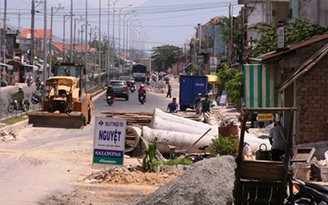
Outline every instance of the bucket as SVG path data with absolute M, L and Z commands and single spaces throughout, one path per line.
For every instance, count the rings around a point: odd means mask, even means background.
M 320 173 L 321 181 L 328 181 L 328 166 L 324 166 L 320 167 Z
M 294 168 L 295 176 L 296 178 L 306 182 L 310 180 L 311 165 L 310 164 L 302 163 L 299 163 L 295 164 Z

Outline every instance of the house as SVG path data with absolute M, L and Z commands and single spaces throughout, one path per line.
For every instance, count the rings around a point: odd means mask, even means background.
M 260 37 L 256 32 L 250 31 L 247 29 L 253 26 L 260 22 L 273 24 L 277 26 L 280 21 L 285 22 L 289 21 L 289 4 L 290 0 L 238 0 L 238 4 L 243 4 L 244 6 L 243 10 L 244 14 L 242 15 L 246 18 L 244 20 L 246 27 L 246 37 L 247 43 Z
M 296 107 L 298 111 L 294 112 L 292 133 L 293 133 L 295 145 L 307 143 L 315 143 L 310 146 L 317 146 L 328 143 L 328 75 L 328 33 L 326 33 L 287 47 L 283 50 L 268 53 L 258 57 L 260 64 L 252 64 L 244 65 L 245 79 L 245 107 Z M 285 116 L 286 113 L 280 113 L 284 124 L 287 125 L 289 120 Z
M 220 17 L 214 17 L 203 25 L 199 24 L 195 27 L 196 31 L 196 37 L 190 41 L 189 45 L 190 47 L 189 54 L 190 52 L 191 60 L 194 65 L 198 65 L 203 68 L 205 74 L 210 74 L 210 57 L 219 57 L 225 54 L 225 48 L 226 46 L 221 37 L 221 30 L 224 29 L 224 25 L 220 22 Z
M 312 24 L 316 24 L 324 26 L 328 26 L 327 12 L 328 14 L 328 1 L 324 0 L 310 0 L 304 1 L 294 0 L 290 0 L 290 11 L 292 18 L 296 17 L 300 17 L 309 20 Z
M 39 58 L 43 58 L 44 53 L 44 30 L 42 29 L 35 29 L 34 32 L 34 44 L 35 56 L 38 56 Z M 23 29 L 21 30 L 20 41 L 20 47 L 21 51 L 25 54 L 30 53 L 31 45 L 31 29 Z M 50 40 L 51 36 L 51 31 L 49 28 L 46 33 L 46 38 L 47 44 Z

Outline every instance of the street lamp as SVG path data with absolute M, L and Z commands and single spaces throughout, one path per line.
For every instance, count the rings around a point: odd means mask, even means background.
M 120 44 L 121 30 L 121 14 L 123 9 L 129 7 L 133 6 L 132 5 L 132 4 L 129 5 L 125 7 L 122 7 L 119 11 L 119 30 L 118 45 L 118 67 L 120 68 L 121 51 L 120 52 L 121 48 Z
M 112 20 L 113 24 L 112 35 L 113 41 L 112 39 L 113 49 L 113 57 L 112 55 L 113 59 L 112 61 L 114 66 L 115 68 L 115 24 L 114 26 L 115 22 L 115 4 L 120 0 L 116 0 L 112 3 L 113 9 L 113 22 Z
M 124 17 L 124 21 L 123 38 L 123 68 L 127 67 L 126 66 L 125 64 L 127 57 L 128 41 L 128 32 L 129 20 L 133 17 L 137 17 L 137 15 L 131 16 L 130 18 L 126 19 L 125 20 L 125 16 L 128 14 L 125 14 Z M 136 12 L 134 11 L 136 10 L 132 11 L 132 12 Z

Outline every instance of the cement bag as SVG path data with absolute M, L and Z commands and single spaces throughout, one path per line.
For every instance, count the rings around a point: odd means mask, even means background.
M 202 134 L 198 135 L 199 134 L 193 134 L 180 132 L 167 130 L 152 129 L 152 128 L 145 126 L 143 126 L 143 137 L 148 141 L 153 141 L 156 136 L 158 138 L 157 145 L 157 149 L 161 152 L 170 152 L 168 145 L 175 146 L 175 150 L 186 150 L 202 136 Z M 210 146 L 211 143 L 213 138 L 211 135 L 207 134 L 188 151 L 189 152 L 197 152 L 201 151 L 198 148 L 205 145 Z
M 206 132 L 210 127 L 212 129 L 211 130 L 208 134 L 209 136 L 216 137 L 218 136 L 218 127 L 188 119 L 164 112 L 159 109 L 156 108 L 154 111 L 153 117 L 150 123 L 149 127 L 153 128 L 154 129 L 167 130 L 181 132 L 193 134 L 197 134 L 200 136 Z

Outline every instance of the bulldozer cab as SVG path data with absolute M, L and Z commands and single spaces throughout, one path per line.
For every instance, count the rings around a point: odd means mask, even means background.
M 46 87 L 47 86 L 51 88 L 49 92 L 49 97 L 52 96 L 64 96 L 69 95 L 71 94 L 74 101 L 78 101 L 77 100 L 79 97 L 79 90 L 80 90 L 78 82 L 80 81 L 77 78 L 68 76 L 55 76 L 57 77 L 52 77 L 47 79 L 46 83 Z

